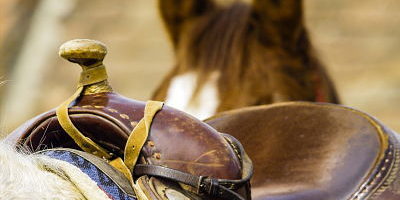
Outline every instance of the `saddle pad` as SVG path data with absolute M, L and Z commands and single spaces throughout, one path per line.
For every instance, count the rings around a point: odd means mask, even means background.
M 80 170 L 85 174 L 89 176 L 91 180 L 95 182 L 100 189 L 105 192 L 110 199 L 117 200 L 136 200 L 135 194 L 128 180 L 124 176 L 109 165 L 104 161 L 87 153 L 71 149 L 58 148 L 56 149 L 51 149 L 38 152 L 40 154 L 45 155 L 58 160 L 64 161 L 76 167 Z M 92 191 L 86 191 L 90 193 Z

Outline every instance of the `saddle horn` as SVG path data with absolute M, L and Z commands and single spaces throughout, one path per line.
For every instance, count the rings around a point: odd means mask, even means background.
M 101 42 L 95 40 L 85 39 L 75 39 L 66 42 L 60 46 L 59 52 L 59 56 L 73 63 L 79 64 L 82 68 L 82 72 L 80 78 L 79 84 L 81 85 L 90 86 L 85 89 L 86 94 L 93 94 L 107 92 L 112 92 L 112 89 L 107 80 L 108 77 L 106 71 L 103 61 L 107 53 L 107 49 L 105 45 Z

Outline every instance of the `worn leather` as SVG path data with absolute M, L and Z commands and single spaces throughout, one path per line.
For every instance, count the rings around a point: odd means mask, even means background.
M 398 135 L 366 114 L 349 108 L 335 105 L 297 102 L 246 108 L 220 114 L 206 121 L 211 127 L 184 113 L 165 106 L 155 117 L 153 122 L 148 140 L 143 149 L 139 163 L 162 165 L 196 175 L 207 175 L 215 178 L 234 179 L 241 179 L 241 166 L 235 152 L 217 131 L 228 133 L 239 139 L 254 162 L 255 172 L 252 182 L 252 196 L 256 199 L 283 200 L 297 200 L 301 199 L 314 200 L 366 199 L 391 200 L 400 199 L 399 154 Z M 122 156 L 126 141 L 131 131 L 143 116 L 144 102 L 136 101 L 110 92 L 83 96 L 75 102 L 69 112 L 72 121 L 81 132 L 117 156 Z M 36 117 L 23 125 L 6 138 L 18 145 L 22 145 L 34 151 L 56 147 L 79 148 L 60 126 L 53 110 Z M 247 194 L 246 187 L 238 190 L 243 194 Z
M 252 195 L 254 199 L 283 200 L 307 200 L 388 199 L 400 199 L 399 176 L 398 172 L 399 152 L 399 146 L 396 134 L 390 131 L 373 118 L 364 113 L 345 107 L 336 105 L 296 102 L 298 103 L 285 103 L 267 106 L 259 106 L 224 112 L 205 121 L 221 132 L 229 133 L 241 141 L 248 154 L 252 159 L 255 168 L 252 183 Z
M 196 175 L 210 176 L 215 178 L 232 179 L 241 179 L 241 168 L 240 163 L 234 151 L 220 134 L 214 129 L 202 122 L 180 111 L 165 106 L 154 117 L 147 143 L 144 145 L 139 163 L 147 163 L 165 166 Z M 122 156 L 126 141 L 131 131 L 142 117 L 145 103 L 129 99 L 112 92 L 81 96 L 69 111 L 70 117 L 74 124 L 83 134 L 113 153 L 117 156 Z M 37 117 L 23 125 L 9 136 L 8 140 L 13 141 L 16 145 L 20 144 L 35 151 L 53 147 L 79 148 L 60 126 L 56 118 L 54 110 Z
M 192 193 L 187 192 L 187 191 L 182 189 L 176 182 L 166 180 L 162 180 L 154 177 L 142 176 L 138 179 L 136 186 L 137 190 L 141 190 L 143 195 L 148 199 L 155 200 L 166 200 L 170 199 L 185 200 L 210 200 L 210 198 L 205 196 L 201 197 Z

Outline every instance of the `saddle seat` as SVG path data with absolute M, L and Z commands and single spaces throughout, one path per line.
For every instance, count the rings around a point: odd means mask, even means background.
M 233 135 L 240 141 L 253 161 L 254 167 L 254 176 L 252 180 L 252 199 L 285 200 L 296 200 L 305 199 L 309 200 L 380 199 L 399 199 L 399 169 L 399 150 L 398 135 L 385 127 L 375 119 L 366 114 L 347 107 L 329 104 L 322 104 L 299 102 L 295 102 L 264 106 L 259 106 L 224 112 L 205 121 L 219 131 Z

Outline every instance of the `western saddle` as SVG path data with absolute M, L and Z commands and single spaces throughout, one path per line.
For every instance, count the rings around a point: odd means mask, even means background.
M 399 148 L 399 137 L 371 116 L 353 109 L 337 105 L 300 102 L 294 102 L 265 106 L 252 107 L 221 113 L 203 122 L 159 102 L 150 101 L 146 103 L 126 98 L 114 92 L 108 83 L 106 71 L 102 61 L 107 52 L 105 46 L 98 41 L 79 39 L 68 41 L 60 47 L 60 56 L 72 62 L 79 64 L 83 69 L 76 93 L 56 109 L 40 115 L 28 121 L 8 136 L 7 140 L 19 147 L 29 148 L 33 151 L 60 147 L 81 150 L 101 158 L 129 180 L 136 192 L 136 199 L 168 199 L 169 195 L 161 194 L 166 190 L 158 190 L 161 182 L 165 188 L 172 187 L 186 197 L 192 199 L 251 199 L 252 194 L 253 199 L 292 200 L 349 199 L 353 200 L 382 199 L 400 199 Z M 252 164 L 244 149 L 254 162 L 255 175 L 251 181 L 252 187 L 250 195 L 250 179 L 253 171 Z M 138 188 L 146 192 L 137 193 Z

